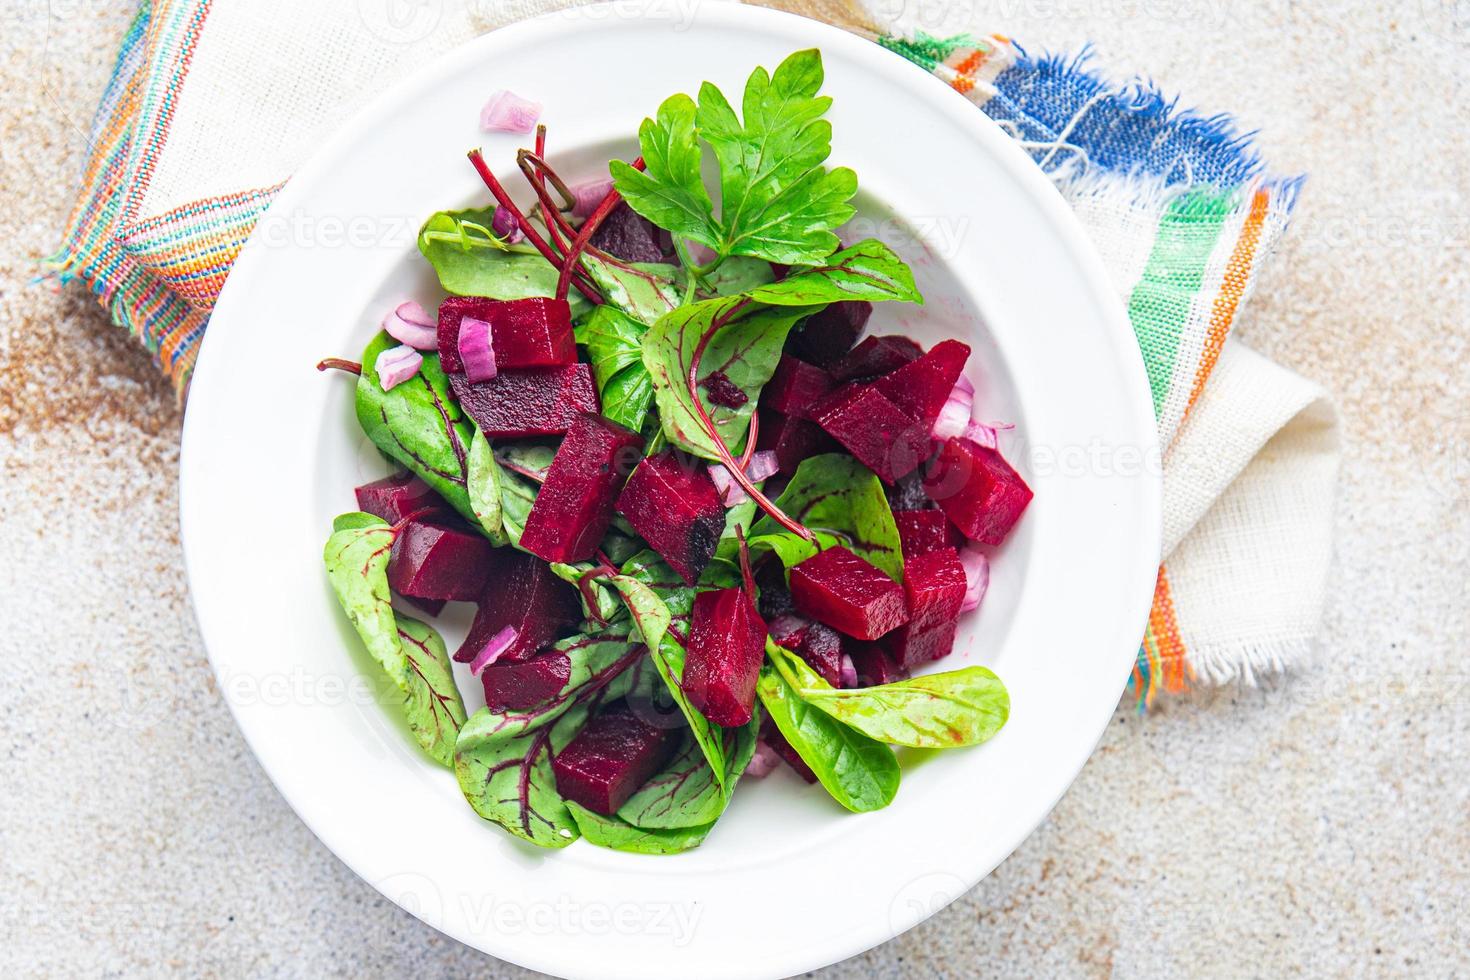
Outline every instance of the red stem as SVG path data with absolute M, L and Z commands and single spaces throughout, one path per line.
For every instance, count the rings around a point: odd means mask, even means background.
M 737 524 L 735 530 L 739 546 L 739 558 L 743 581 L 747 592 L 753 602 L 756 596 L 756 588 L 751 568 L 750 553 L 742 528 Z
M 524 235 L 552 265 L 561 268 L 561 262 L 522 211 L 518 208 L 485 162 L 480 149 L 474 149 L 468 154 L 470 161 L 485 184 L 500 206 L 509 210 Z M 580 291 L 594 304 L 601 304 L 602 297 L 580 282 L 574 282 Z
M 611 187 L 598 206 L 583 224 L 569 248 L 558 284 L 556 295 L 557 299 L 564 299 L 567 294 L 571 275 L 578 266 L 582 254 L 595 231 L 622 199 L 619 193 Z M 644 161 L 640 156 L 632 165 L 635 170 L 644 168 Z
M 360 376 L 362 372 L 362 366 L 357 362 L 339 358 L 330 357 L 322 360 L 316 366 L 318 371 L 337 370 Z
M 750 420 L 750 426 L 747 438 L 747 444 L 740 461 L 742 471 L 748 468 L 755 452 L 759 433 L 759 411 L 753 411 Z

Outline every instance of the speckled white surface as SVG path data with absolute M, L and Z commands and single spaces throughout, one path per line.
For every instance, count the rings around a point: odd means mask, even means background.
M 1449 976 L 1470 972 L 1470 336 L 1470 18 L 1455 0 L 1305 4 L 1291 0 L 996 0 L 975 4 L 908 3 L 903 12 L 932 31 L 971 26 L 1011 33 L 1030 46 L 1068 50 L 1091 38 L 1108 64 L 1137 66 L 1199 107 L 1236 110 L 1280 169 L 1312 172 L 1297 226 L 1238 330 L 1251 344 L 1333 389 L 1344 413 L 1347 442 L 1334 587 L 1318 662 L 1289 681 L 1169 703 L 1142 720 L 1124 710 L 1071 791 L 1036 834 L 969 896 L 905 936 L 828 971 L 832 976 L 1403 974 Z M 176 515 L 178 415 L 169 389 L 81 292 L 32 286 L 32 257 L 55 244 L 91 113 L 130 5 L 116 0 L 10 0 L 0 18 L 0 473 L 0 610 L 0 743 L 6 752 L 0 822 L 0 975 L 523 975 L 434 933 L 355 878 L 295 819 L 246 750 L 215 686 L 192 620 L 180 562 Z

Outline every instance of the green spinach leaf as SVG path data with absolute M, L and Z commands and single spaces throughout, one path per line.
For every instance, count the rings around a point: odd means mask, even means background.
M 604 304 L 597 308 L 576 330 L 576 341 L 586 347 L 593 374 L 600 391 L 603 415 L 635 432 L 641 430 L 654 397 L 653 382 L 643 361 L 643 343 L 648 327 L 631 316 Z
M 501 469 L 494 456 L 493 449 L 488 439 L 476 428 L 472 435 L 467 455 L 466 478 L 466 489 L 471 508 L 483 533 L 496 546 L 506 545 L 509 540 L 505 530 L 503 514 L 503 496 L 505 492 Z
M 620 851 L 653 855 L 674 854 L 692 849 L 702 844 L 712 828 L 713 823 L 697 827 L 683 827 L 671 829 L 647 829 L 634 826 L 617 817 L 607 817 L 588 810 L 569 800 L 565 805 L 585 839 L 594 845 Z
M 677 267 L 661 263 L 611 263 L 593 255 L 584 255 L 582 261 L 596 285 L 610 304 L 619 311 L 646 325 L 650 325 L 661 316 L 680 306 L 680 296 L 674 283 Z
M 495 208 L 438 212 L 428 219 L 418 235 L 419 250 L 435 270 L 442 288 L 454 295 L 482 296 L 505 300 L 555 296 L 560 272 L 536 250 L 526 244 L 509 245 L 495 237 L 491 229 Z M 568 297 L 574 317 L 582 314 L 591 305 L 574 290 Z
M 323 555 L 330 584 L 341 606 L 370 654 L 399 689 L 407 690 L 409 666 L 398 633 L 387 576 L 387 568 L 395 535 L 390 525 L 371 515 L 351 514 L 336 519 L 334 531 L 326 543 Z
M 453 677 L 452 666 L 443 640 L 432 627 L 406 616 L 398 616 L 397 631 L 408 668 L 405 707 L 406 718 L 418 742 L 431 757 L 447 767 L 452 767 L 456 736 L 468 717 Z
M 619 809 L 618 816 L 636 827 L 661 829 L 710 825 L 724 812 L 738 780 L 754 755 L 762 714 L 758 707 L 751 722 L 739 728 L 723 729 L 726 765 L 723 789 L 699 745 L 691 738 L 664 770 L 654 776 Z

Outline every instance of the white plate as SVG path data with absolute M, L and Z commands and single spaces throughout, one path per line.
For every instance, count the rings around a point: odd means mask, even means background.
M 1160 496 L 1154 423 L 1142 362 L 1123 310 L 1072 214 L 1024 154 L 964 98 L 891 53 L 833 28 L 765 9 L 704 3 L 693 20 L 620 17 L 601 7 L 552 16 L 487 35 L 435 63 L 356 117 L 287 185 L 238 261 L 215 313 L 196 372 L 185 426 L 181 494 L 185 553 L 200 627 L 227 699 L 253 751 L 292 807 L 339 858 L 388 896 L 436 928 L 491 954 L 552 974 L 609 977 L 789 975 L 838 961 L 908 929 L 976 884 L 1041 821 L 1084 764 L 1118 702 L 1146 619 L 1159 553 Z M 863 189 L 863 233 L 875 232 L 913 260 L 929 305 L 875 315 L 876 329 L 909 328 L 924 342 L 957 335 L 975 346 L 970 375 L 980 385 L 980 416 L 1017 422 L 1004 444 L 1037 493 L 1018 531 L 996 557 L 992 593 L 945 666 L 985 662 L 1006 680 L 1014 702 L 1010 724 L 990 745 L 922 758 L 906 752 L 903 788 L 888 810 L 855 817 L 789 774 L 743 784 L 731 810 L 699 851 L 665 858 L 618 854 L 583 844 L 543 853 L 482 822 L 463 801 L 453 776 L 415 750 L 392 709 L 376 703 L 370 668 L 329 594 L 319 556 L 333 515 L 353 509 L 352 486 L 386 471 L 355 430 L 348 380 L 312 369 L 322 355 L 357 357 L 389 298 L 414 291 L 430 302 L 439 296 L 412 243 L 417 225 L 434 210 L 488 200 L 463 154 L 480 143 L 501 175 L 512 175 L 515 137 L 478 134 L 476 113 L 491 91 L 508 87 L 545 103 L 552 159 L 574 177 L 589 176 L 610 153 L 633 155 L 630 135 L 663 98 L 708 79 L 737 94 L 750 69 L 811 45 L 823 50 L 835 133 L 833 159 L 857 169 Z M 886 219 L 901 214 L 917 235 Z

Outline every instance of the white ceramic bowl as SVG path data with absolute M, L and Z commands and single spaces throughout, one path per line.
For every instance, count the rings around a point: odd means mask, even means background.
M 1071 213 L 1032 162 L 973 106 L 919 69 L 871 43 L 810 21 L 760 8 L 704 3 L 691 20 L 621 17 L 606 7 L 550 16 L 490 34 L 441 59 L 354 119 L 287 185 L 235 266 L 201 352 L 186 420 L 181 497 L 185 552 L 197 616 L 222 688 L 253 751 L 291 806 L 336 855 L 385 894 L 439 930 L 494 955 L 552 974 L 601 977 L 781 976 L 819 967 L 872 947 L 921 921 L 977 883 L 1041 821 L 1080 769 L 1118 702 L 1144 625 L 1158 561 L 1160 502 L 1153 417 L 1141 359 L 1120 303 Z M 950 335 L 970 342 L 980 417 L 1016 422 L 1002 445 L 1037 493 L 1016 534 L 995 554 L 992 592 L 944 667 L 984 662 L 1008 682 L 1013 704 L 1010 725 L 987 746 L 940 754 L 904 753 L 904 783 L 893 806 L 855 817 L 788 773 L 742 785 L 729 812 L 702 849 L 668 858 L 618 854 L 583 844 L 541 852 L 482 822 L 463 801 L 453 776 L 414 749 L 329 593 L 319 555 L 333 515 L 354 509 L 351 487 L 386 471 L 355 428 L 348 380 L 312 369 L 322 355 L 357 357 L 389 300 L 408 292 L 433 302 L 440 295 L 414 248 L 416 226 L 434 210 L 488 200 L 463 153 L 482 143 L 493 166 L 510 176 L 517 137 L 480 135 L 476 115 L 489 92 L 506 87 L 543 101 L 553 161 L 571 176 L 590 176 L 612 153 L 631 157 L 636 126 L 666 96 L 710 80 L 736 94 L 751 68 L 813 45 L 824 52 L 836 161 L 856 168 L 864 193 L 855 235 L 877 234 L 912 261 L 928 303 L 923 309 L 880 308 L 873 328 L 908 330 L 925 344 Z M 479 685 L 461 683 L 473 711 Z

